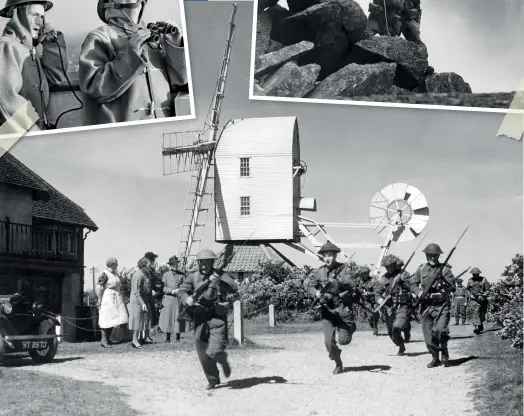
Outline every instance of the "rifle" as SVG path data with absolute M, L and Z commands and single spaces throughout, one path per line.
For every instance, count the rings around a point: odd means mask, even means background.
M 374 312 L 378 312 L 386 303 L 386 302 L 391 298 L 393 289 L 395 288 L 399 280 L 405 272 L 409 264 L 413 258 L 416 253 L 418 249 L 429 233 L 429 232 L 424 235 L 424 236 L 415 249 L 405 264 L 401 271 L 395 278 L 390 286 L 390 287 L 387 294 L 382 303 L 379 304 L 374 310 Z
M 194 301 L 193 306 L 181 305 L 180 310 L 178 321 L 187 320 L 192 320 L 194 315 L 190 312 L 193 307 L 197 305 L 199 299 L 208 288 L 211 283 L 211 279 L 207 279 L 202 285 L 197 288 L 191 296 Z M 240 250 L 239 249 L 245 245 L 250 240 L 254 233 L 254 232 L 248 237 L 235 253 L 234 250 L 234 246 L 230 245 L 226 246 L 221 256 L 221 262 L 220 266 L 213 274 L 217 276 L 221 275 L 228 264 L 230 264 L 232 260 L 235 256 Z
M 415 308 L 419 306 L 421 302 L 425 299 L 429 291 L 434 285 L 436 282 L 442 278 L 442 273 L 443 269 L 448 263 L 458 245 L 469 228 L 468 225 L 461 235 L 454 247 L 450 251 L 444 262 L 440 266 L 432 278 L 429 285 L 428 283 L 418 299 L 415 303 Z M 446 281 L 446 283 L 450 283 Z
M 469 271 L 471 267 L 469 267 L 466 269 L 454 278 L 457 279 L 459 278 Z

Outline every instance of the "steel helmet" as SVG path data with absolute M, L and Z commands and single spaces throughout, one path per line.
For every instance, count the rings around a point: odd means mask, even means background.
M 147 0 L 137 0 L 133 2 L 129 3 L 123 3 L 112 0 L 98 0 L 97 11 L 99 17 L 104 23 L 108 23 L 105 16 L 105 10 L 109 8 L 126 9 L 133 9 L 139 7 L 143 7 L 139 15 L 139 21 L 141 20 L 142 16 Z
M 4 8 L 0 10 L 0 17 L 11 18 L 12 16 L 12 10 L 16 7 L 27 4 L 37 3 L 43 5 L 46 12 L 53 7 L 53 3 L 51 1 L 39 0 L 7 0 Z
M 363 275 L 367 274 L 371 272 L 370 268 L 366 266 L 361 267 L 358 273 L 359 275 Z
M 426 246 L 426 248 L 422 251 L 427 254 L 438 255 L 443 254 L 443 252 L 438 244 L 434 243 L 431 243 Z
M 318 253 L 321 254 L 328 252 L 338 253 L 341 252 L 340 248 L 335 245 L 329 241 L 323 245 L 319 250 Z
M 482 273 L 479 269 L 475 267 L 476 268 L 473 268 L 470 272 L 471 274 L 476 275 L 480 275 Z
M 203 249 L 198 254 L 197 253 L 196 260 L 206 260 L 210 259 L 214 260 L 218 258 L 217 257 L 215 253 L 212 250 L 208 249 Z
M 463 279 L 461 278 L 457 278 L 456 280 L 457 284 L 458 282 L 462 283 L 463 281 Z

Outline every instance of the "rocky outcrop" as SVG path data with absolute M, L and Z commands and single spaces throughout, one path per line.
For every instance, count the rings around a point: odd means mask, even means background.
M 299 58 L 313 48 L 315 46 L 310 42 L 303 41 L 297 44 L 285 47 L 274 52 L 268 53 L 255 58 L 255 78 L 259 78 L 267 74 L 288 62 Z
M 330 98 L 345 99 L 358 96 L 384 96 L 401 97 L 423 93 L 431 94 L 446 93 L 471 93 L 471 87 L 456 73 L 436 73 L 428 63 L 428 52 L 425 45 L 408 41 L 402 37 L 373 36 L 367 26 L 367 15 L 355 0 L 287 0 L 288 8 L 283 7 L 273 0 L 259 0 L 254 75 L 264 93 L 271 96 L 297 97 L 301 95 L 316 98 Z
M 430 76 L 425 79 L 425 92 L 432 93 L 450 93 L 454 92 L 465 93 L 472 93 L 470 85 L 464 81 L 464 79 L 459 75 L 455 73 L 451 72 L 441 73 L 435 74 Z
M 315 64 L 307 65 L 300 67 L 294 62 L 288 62 L 271 75 L 266 78 L 261 85 L 267 95 L 283 97 L 304 97 L 314 86 L 320 71 L 320 66 Z
M 389 93 L 393 85 L 393 80 L 395 75 L 397 64 L 393 63 L 380 63 L 366 65 L 350 64 L 325 79 L 321 82 L 308 94 L 307 98 L 319 98 L 328 99 L 337 96 L 345 96 L 347 97 L 385 94 Z

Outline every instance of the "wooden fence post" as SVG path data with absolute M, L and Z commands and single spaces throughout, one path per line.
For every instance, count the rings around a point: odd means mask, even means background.
M 275 308 L 273 304 L 270 304 L 269 307 L 269 326 L 271 327 L 275 327 Z
M 243 314 L 242 302 L 238 300 L 234 302 L 234 330 L 233 334 L 236 341 L 241 345 L 243 344 L 244 337 Z

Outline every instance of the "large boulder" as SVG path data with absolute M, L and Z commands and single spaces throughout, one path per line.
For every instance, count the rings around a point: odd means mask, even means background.
M 267 11 L 263 11 L 258 13 L 257 21 L 256 38 L 256 43 L 255 56 L 259 56 L 267 53 L 269 48 L 271 31 L 272 29 L 272 19 L 270 15 Z
M 289 17 L 283 20 L 273 28 L 272 38 L 284 44 L 291 44 L 305 40 L 314 42 L 316 48 L 299 63 L 303 64 L 315 63 L 321 66 L 320 79 L 324 78 L 342 67 L 351 49 L 352 44 L 361 40 L 366 36 L 367 18 L 365 13 L 355 0 L 316 0 L 314 1 L 306 1 L 304 5 L 314 4 L 310 7 L 305 8 Z
M 255 81 L 253 87 L 253 95 L 258 96 L 266 96 L 265 90 L 263 89 L 257 81 Z
M 450 93 L 454 92 L 465 93 L 472 93 L 470 85 L 459 75 L 450 71 L 445 73 L 437 73 L 430 76 L 425 79 L 425 91 L 428 93 Z
M 271 72 L 275 69 L 292 60 L 295 60 L 312 49 L 314 45 L 310 42 L 305 41 L 289 46 L 285 47 L 279 50 L 256 57 L 255 62 L 255 72 L 254 76 L 258 79 Z
M 328 77 L 318 84 L 307 96 L 309 98 L 316 98 L 331 99 L 337 96 L 355 97 L 359 96 L 378 95 L 390 93 L 396 71 L 397 63 L 378 63 L 366 65 L 350 64 Z
M 262 86 L 266 94 L 270 96 L 287 97 L 304 97 L 314 86 L 320 71 L 320 66 L 315 64 L 300 67 L 292 61 L 287 63 L 265 79 Z
M 377 36 L 360 41 L 353 46 L 353 50 L 349 58 L 348 62 L 360 64 L 368 64 L 382 62 L 393 62 L 398 64 L 395 79 L 395 85 L 401 88 L 412 90 L 422 84 L 428 69 L 428 54 L 425 46 L 408 41 L 400 37 L 386 37 Z

